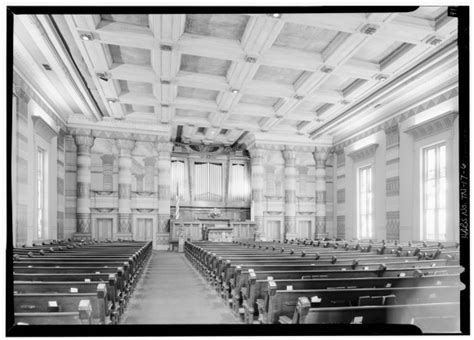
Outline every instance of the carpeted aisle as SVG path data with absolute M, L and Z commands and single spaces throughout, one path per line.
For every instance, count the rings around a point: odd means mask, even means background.
M 229 307 L 224 306 L 223 301 L 189 262 L 182 253 L 159 251 L 154 251 L 150 260 L 144 271 L 122 318 L 121 324 L 232 324 L 241 323 L 232 313 Z

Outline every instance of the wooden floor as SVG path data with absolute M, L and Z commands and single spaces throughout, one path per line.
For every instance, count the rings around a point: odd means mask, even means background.
M 189 262 L 182 253 L 159 251 L 153 251 L 152 257 L 147 265 L 133 294 L 126 312 L 122 318 L 121 324 L 232 324 L 241 323 L 237 317 L 233 315 L 230 309 L 224 305 L 223 301 Z

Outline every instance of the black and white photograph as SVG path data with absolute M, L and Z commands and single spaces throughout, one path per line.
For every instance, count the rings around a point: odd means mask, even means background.
M 148 336 L 375 335 L 470 334 L 469 237 L 469 6 L 428 5 L 405 7 L 304 7 L 251 6 L 231 7 L 165 6 L 159 7 L 45 7 L 7 6 L 6 189 L 6 336 Z

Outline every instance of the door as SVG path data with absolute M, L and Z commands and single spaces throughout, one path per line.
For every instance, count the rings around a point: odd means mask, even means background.
M 268 241 L 276 240 L 274 241 L 280 240 L 280 231 L 281 225 L 280 221 L 276 220 L 272 220 L 274 221 L 267 221 L 265 231 L 265 239 Z
M 133 239 L 137 241 L 147 241 L 152 240 L 153 228 L 153 219 L 147 218 L 137 218 L 135 224 L 132 229 Z
M 307 220 L 308 221 L 299 221 L 299 230 L 298 235 L 299 233 L 299 238 L 303 238 L 303 239 L 307 238 L 312 239 L 311 232 L 311 221 Z
M 100 218 L 98 219 L 97 220 L 97 234 L 96 238 L 101 241 L 103 241 L 107 239 L 112 239 L 112 230 L 113 220 L 110 218 Z

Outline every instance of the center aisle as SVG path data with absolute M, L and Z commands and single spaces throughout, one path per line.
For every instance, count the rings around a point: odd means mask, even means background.
M 241 323 L 238 319 L 217 295 L 216 293 L 205 280 L 187 260 L 182 253 L 158 251 L 153 251 L 152 256 L 144 271 L 128 305 L 127 310 L 122 319 L 122 324 L 234 324 Z

